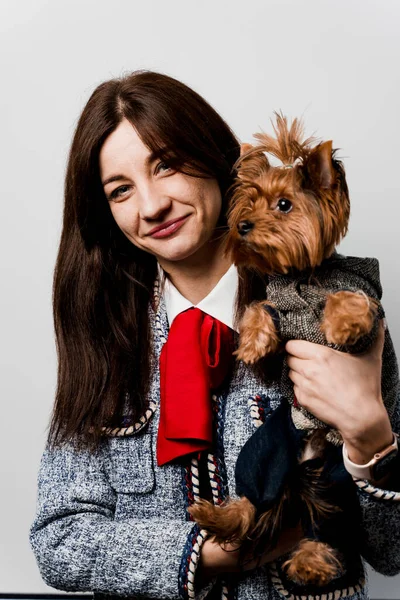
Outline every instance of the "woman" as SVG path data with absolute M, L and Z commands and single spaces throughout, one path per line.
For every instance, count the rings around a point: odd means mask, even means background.
M 264 417 L 281 403 L 278 384 L 239 362 L 232 364 L 221 355 L 211 401 L 198 407 L 198 370 L 189 362 L 202 348 L 205 328 L 222 335 L 221 349 L 237 343 L 236 322 L 247 302 L 263 296 L 265 281 L 243 268 L 237 270 L 222 250 L 233 165 L 240 153 L 239 143 L 221 117 L 195 92 L 173 78 L 148 71 L 138 71 L 123 78 L 104 82 L 93 92 L 79 120 L 71 148 L 66 175 L 64 221 L 54 280 L 54 312 L 59 360 L 58 385 L 49 436 L 39 471 L 37 512 L 29 537 L 44 581 L 59 589 L 138 598 L 276 598 L 289 596 L 281 566 L 284 557 L 302 535 L 299 527 L 284 532 L 275 551 L 258 558 L 250 557 L 241 573 L 235 547 L 221 549 L 190 519 L 187 509 L 196 498 L 207 497 L 219 504 L 229 495 L 235 498 L 234 467 L 240 449 Z M 341 432 L 352 462 L 363 464 L 392 440 L 392 427 L 398 430 L 398 419 L 391 424 L 379 394 L 384 328 L 370 353 L 355 357 L 296 339 L 286 344 L 297 401 Z M 390 575 L 400 572 L 399 526 L 393 505 L 400 495 L 383 491 L 400 488 L 392 468 L 382 489 L 360 481 L 357 491 L 362 512 L 364 557 L 378 571 Z M 347 574 L 346 585 L 320 591 L 329 597 L 368 598 L 361 561 L 358 570 Z M 201 422 L 205 434 L 183 434 Z M 360 413 L 359 397 L 365 410 Z

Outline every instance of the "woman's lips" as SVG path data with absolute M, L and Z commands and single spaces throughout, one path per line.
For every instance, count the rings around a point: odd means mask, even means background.
M 151 237 L 156 238 L 161 238 L 166 237 L 170 235 L 176 231 L 182 226 L 186 219 L 187 219 L 188 215 L 172 222 L 171 224 L 167 226 L 157 230 L 152 233 L 147 234 Z

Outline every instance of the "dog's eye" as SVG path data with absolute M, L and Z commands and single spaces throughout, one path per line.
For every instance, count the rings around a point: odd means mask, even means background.
M 281 211 L 282 212 L 287 213 L 291 211 L 292 207 L 292 202 L 286 198 L 280 198 L 277 204 L 277 209 Z

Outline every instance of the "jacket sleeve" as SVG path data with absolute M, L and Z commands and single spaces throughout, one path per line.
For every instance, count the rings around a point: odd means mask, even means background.
M 364 535 L 362 554 L 375 571 L 387 576 L 393 576 L 400 573 L 400 452 L 389 481 L 385 485 L 385 489 L 376 487 L 366 480 L 353 478 L 357 486 L 362 515 L 362 523 Z M 400 433 L 400 383 L 397 387 L 397 402 L 395 411 L 391 420 L 394 433 Z
M 29 540 L 43 580 L 50 586 L 67 591 L 85 591 L 165 600 L 186 599 L 202 600 L 215 582 L 196 590 L 195 577 L 201 546 L 207 534 L 192 522 L 167 519 L 161 513 L 157 519 L 130 518 L 124 521 L 115 521 L 116 494 L 102 468 L 101 450 L 91 454 L 87 451 L 79 451 L 70 443 L 55 449 L 45 448 L 40 462 L 36 514 L 29 533 Z

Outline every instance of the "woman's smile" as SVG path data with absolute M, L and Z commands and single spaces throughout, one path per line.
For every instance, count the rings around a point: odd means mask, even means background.
M 173 219 L 163 224 L 152 229 L 147 235 L 156 238 L 163 238 L 168 237 L 174 233 L 185 223 L 187 219 L 190 215 L 188 215 L 175 219 Z

